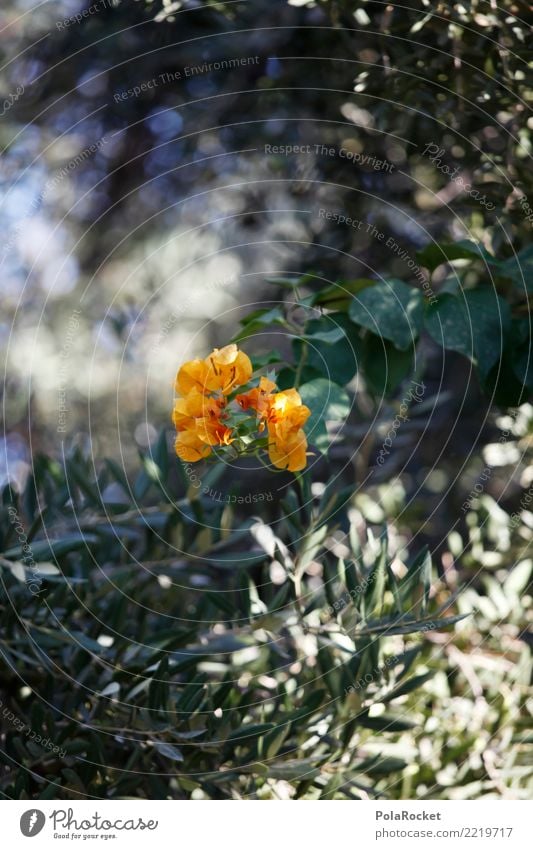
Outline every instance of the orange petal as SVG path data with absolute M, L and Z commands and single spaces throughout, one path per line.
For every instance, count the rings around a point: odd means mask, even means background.
M 209 391 L 220 391 L 227 395 L 236 387 L 248 382 L 252 375 L 252 367 L 251 362 L 247 355 L 237 349 L 236 344 L 231 344 L 221 349 L 215 349 L 205 361 L 207 372 L 206 384 Z
M 235 362 L 236 372 L 234 386 L 239 386 L 245 384 L 251 379 L 253 371 L 251 362 L 248 356 L 243 351 L 239 351 Z
M 236 400 L 242 409 L 246 410 L 250 409 L 257 410 L 258 398 L 258 389 L 254 388 L 248 392 L 240 394 L 236 396 Z
M 178 457 L 185 462 L 196 462 L 207 457 L 211 452 L 211 447 L 200 440 L 195 432 L 189 431 L 179 433 L 175 443 L 175 450 Z
M 295 434 L 291 434 L 290 438 L 286 440 L 271 439 L 269 442 L 269 456 L 272 463 L 276 468 L 287 469 L 292 472 L 299 471 L 305 468 L 307 461 L 306 457 L 307 441 L 304 431 L 299 429 Z
M 201 393 L 205 393 L 208 374 L 208 368 L 204 360 L 196 359 L 183 364 L 178 373 L 176 380 L 176 390 L 185 396 L 194 389 Z
M 233 441 L 232 434 L 232 429 L 225 426 L 219 420 L 209 417 L 197 419 L 195 423 L 197 437 L 204 443 L 208 445 L 228 445 Z

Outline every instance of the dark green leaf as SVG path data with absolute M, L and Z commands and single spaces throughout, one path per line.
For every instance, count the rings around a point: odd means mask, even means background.
M 306 424 L 305 429 L 309 442 L 317 447 L 322 453 L 326 453 L 330 444 L 330 438 L 327 433 L 326 422 L 334 422 L 341 425 L 348 415 L 350 408 L 350 402 L 348 394 L 339 386 L 323 378 L 319 378 L 300 387 L 300 393 L 303 403 L 310 408 L 311 414 Z
M 414 366 L 414 348 L 406 351 L 398 351 L 391 342 L 380 338 L 371 333 L 367 333 L 364 343 L 363 368 L 366 381 L 370 390 L 380 397 L 393 392 L 398 387 L 400 383 L 410 375 Z
M 468 259 L 470 260 L 481 259 L 489 266 L 498 266 L 499 262 L 481 245 L 467 240 L 463 240 L 452 244 L 444 244 L 434 243 L 427 246 L 416 254 L 417 258 L 420 264 L 432 272 L 440 265 L 459 259 Z
M 349 316 L 353 322 L 366 328 L 379 337 L 390 340 L 399 349 L 404 351 L 411 347 L 419 336 L 423 323 L 423 295 L 419 290 L 407 285 L 402 280 L 390 279 L 376 283 L 374 286 L 363 290 L 353 298 L 349 310 Z

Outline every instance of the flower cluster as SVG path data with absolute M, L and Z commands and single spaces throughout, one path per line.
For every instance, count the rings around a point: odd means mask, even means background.
M 228 397 L 234 389 L 249 381 L 252 375 L 252 366 L 249 358 L 234 345 L 229 345 L 221 349 L 215 349 L 206 360 L 196 359 L 185 363 L 178 371 L 175 388 L 178 395 L 173 412 L 173 421 L 178 433 L 176 441 L 176 454 L 185 462 L 196 462 L 210 455 L 213 446 L 229 445 L 233 441 L 232 428 L 227 425 L 229 414 L 227 410 Z
M 259 387 L 236 397 L 242 409 L 251 409 L 255 411 L 260 433 L 267 427 L 268 435 L 268 451 L 270 460 L 276 468 L 288 470 L 293 472 L 302 470 L 306 466 L 307 442 L 303 427 L 310 414 L 309 408 L 302 403 L 300 395 L 295 388 L 277 392 L 275 383 L 268 378 L 261 377 Z
M 177 456 L 185 462 L 195 462 L 208 457 L 215 447 L 233 446 L 237 455 L 253 453 L 267 447 L 271 463 L 277 468 L 296 472 L 305 468 L 307 460 L 307 441 L 303 428 L 311 412 L 303 403 L 297 390 L 293 388 L 278 392 L 276 385 L 269 377 L 261 377 L 257 386 L 237 395 L 236 390 L 244 388 L 251 380 L 253 371 L 250 359 L 233 343 L 221 349 L 215 349 L 205 360 L 197 359 L 185 363 L 179 370 L 176 380 L 177 397 L 173 412 L 173 421 L 178 433 L 175 444 Z

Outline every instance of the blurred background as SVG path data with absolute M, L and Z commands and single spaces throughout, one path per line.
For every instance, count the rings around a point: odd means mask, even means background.
M 309 271 L 331 281 L 384 274 L 406 277 L 406 259 L 433 237 L 478 238 L 493 252 L 526 242 L 530 227 L 519 197 L 532 196 L 530 158 L 531 120 L 525 104 L 530 10 L 520 2 L 480 10 L 459 4 L 424 3 L 395 9 L 380 3 L 309 2 L 278 0 L 221 3 L 97 0 L 93 3 L 12 1 L 2 4 L 0 43 L 2 66 L 1 174 L 3 230 L 0 343 L 6 366 L 3 401 L 6 428 L 3 477 L 24 478 L 32 451 L 58 452 L 73 439 L 99 455 L 122 453 L 127 465 L 168 420 L 177 363 L 231 337 L 246 306 L 273 296 L 264 278 L 274 273 Z M 374 224 L 399 246 L 389 251 L 365 229 L 332 223 L 318 215 L 322 207 Z M 470 416 L 484 420 L 475 382 L 458 374 L 452 359 L 449 379 L 473 398 Z M 457 169 L 479 194 L 474 197 L 458 190 L 444 169 Z M 424 151 L 430 144 L 443 151 L 434 163 Z M 478 431 L 475 421 L 461 438 Z M 300 152 L 286 153 L 286 146 L 300 146 Z

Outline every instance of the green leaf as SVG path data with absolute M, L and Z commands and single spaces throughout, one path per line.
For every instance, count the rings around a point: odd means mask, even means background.
M 381 550 L 366 578 L 367 584 L 367 588 L 365 592 L 365 603 L 366 609 L 370 615 L 380 615 L 382 610 L 384 592 L 387 573 L 387 544 L 384 538 L 381 545 Z
M 422 615 L 425 615 L 428 607 L 431 587 L 432 571 L 432 565 L 431 554 L 427 548 L 420 566 L 420 576 L 423 590 L 422 607 Z
M 25 583 L 27 576 L 27 572 L 25 567 L 22 562 L 18 561 L 11 561 L 5 560 L 0 562 L 0 566 L 9 570 L 10 570 L 14 578 L 20 582 Z
M 460 296 L 444 295 L 439 298 L 437 303 L 430 306 L 426 316 L 426 328 L 435 341 L 447 348 L 457 351 L 471 358 L 477 364 L 481 377 L 485 378 L 492 367 L 501 357 L 511 325 L 511 315 L 509 305 L 492 289 L 487 287 L 464 291 Z
M 58 539 L 31 541 L 31 555 L 35 561 L 49 560 L 67 553 L 84 548 L 90 544 L 100 541 L 97 535 L 86 533 L 88 534 L 72 534 Z M 14 557 L 23 558 L 24 554 L 20 545 L 18 545 L 4 552 L 5 557 Z
M 302 276 L 287 277 L 283 276 L 270 276 L 265 278 L 265 281 L 271 284 L 279 286 L 286 289 L 293 290 L 306 281 L 309 278 L 306 276 L 302 277 Z
M 386 395 L 394 391 L 405 378 L 412 372 L 414 365 L 414 347 L 410 348 L 406 351 L 400 351 L 390 342 L 369 332 L 364 340 L 363 369 L 368 387 L 372 392 L 379 396 Z
M 284 315 L 280 307 L 277 306 L 273 308 L 261 308 L 247 314 L 245 318 L 241 320 L 241 324 L 244 326 L 251 324 L 251 323 L 267 325 L 284 319 Z
M 362 358 L 363 346 L 357 329 L 347 316 L 341 313 L 334 313 L 327 316 L 309 321 L 307 325 L 308 334 L 305 338 L 309 339 L 311 343 L 307 347 L 307 364 L 321 375 L 326 375 L 341 386 L 350 382 L 358 370 L 358 365 Z M 298 339 L 293 341 L 294 359 L 298 362 L 302 354 L 302 342 Z M 332 328 L 340 335 L 337 341 L 332 343 L 331 338 L 326 336 Z
M 301 338 L 319 341 L 327 343 L 331 345 L 345 338 L 344 331 L 339 327 L 331 327 L 331 324 L 329 329 L 324 328 L 322 331 L 320 328 L 309 329 L 309 332 L 302 334 Z
M 343 423 L 350 410 L 350 400 L 346 391 L 339 386 L 323 378 L 319 378 L 301 386 L 299 391 L 303 402 L 311 410 L 311 414 L 305 426 L 305 431 L 311 444 L 315 445 L 321 453 L 327 453 L 331 440 L 327 433 L 326 422 L 332 422 Z
M 515 374 L 522 386 L 526 386 L 530 389 L 533 389 L 533 354 L 530 343 L 526 343 L 519 348 L 514 353 L 514 359 L 513 368 Z
M 481 259 L 490 266 L 499 266 L 500 262 L 486 250 L 482 245 L 467 240 L 463 240 L 458 242 L 450 244 L 443 244 L 435 243 L 428 245 L 416 254 L 416 256 L 420 264 L 432 272 L 440 265 L 460 259 Z
M 278 374 L 275 381 L 279 390 L 283 390 L 291 388 L 295 386 L 296 374 L 296 370 L 292 367 L 281 369 Z M 304 366 L 300 372 L 300 385 L 319 378 L 323 373 L 322 369 L 319 371 L 313 367 L 309 366 Z M 294 344 L 301 344 L 299 341 Z
M 406 695 L 422 686 L 427 681 L 431 679 L 435 674 L 436 670 L 433 670 L 426 673 L 415 676 L 400 684 L 388 693 L 381 697 L 381 702 L 388 702 L 400 697 Z
M 464 305 L 459 298 L 445 293 L 439 297 L 436 303 L 429 305 L 425 319 L 426 329 L 435 341 L 446 349 L 455 351 L 471 358 L 473 357 L 473 337 L 467 319 Z
M 492 367 L 501 357 L 505 344 L 505 338 L 511 326 L 511 314 L 509 305 L 491 288 L 485 287 L 465 292 L 464 297 L 468 320 L 472 328 L 474 343 L 474 351 L 479 371 L 482 377 L 486 376 Z
M 367 712 L 358 716 L 359 724 L 366 728 L 378 731 L 387 732 L 400 732 L 410 730 L 416 727 L 416 722 L 412 720 L 402 719 L 384 714 L 374 717 L 370 717 Z
M 275 363 L 279 363 L 281 360 L 281 355 L 277 352 L 271 351 L 262 355 L 255 355 L 250 358 L 252 363 L 253 370 L 257 371 L 263 368 L 268 365 Z M 239 386 L 239 392 L 242 390 Z
M 125 473 L 120 465 L 110 458 L 106 458 L 105 463 L 108 468 L 113 476 L 115 480 L 122 488 L 126 494 L 130 494 L 130 487 Z
M 280 307 L 275 307 L 271 309 L 259 309 L 249 314 L 242 321 L 242 329 L 235 335 L 231 341 L 237 343 L 252 336 L 256 333 L 262 333 L 269 325 L 286 325 L 284 314 Z
M 363 278 L 350 281 L 345 281 L 336 283 L 329 287 L 318 292 L 313 299 L 313 305 L 320 305 L 332 310 L 347 311 L 352 301 L 352 296 L 356 295 L 363 290 L 376 284 L 376 280 Z
M 236 729 L 229 733 L 227 737 L 227 741 L 235 741 L 240 742 L 244 740 L 251 741 L 249 740 L 263 735 L 276 727 L 274 723 L 270 722 L 251 725 L 241 725 Z
M 120 686 L 119 682 L 115 681 L 111 681 L 104 689 L 100 691 L 99 696 L 107 696 L 109 697 L 117 695 L 120 691 Z
M 385 622 L 377 624 L 369 623 L 367 627 L 363 629 L 359 629 L 354 632 L 354 638 L 363 635 L 372 635 L 383 634 L 388 636 L 397 635 L 406 635 L 414 633 L 437 630 L 451 626 L 471 615 L 470 613 L 455 616 L 433 619 L 405 621 Z
M 268 761 L 275 757 L 285 740 L 290 730 L 290 724 L 288 723 L 279 728 L 275 728 L 259 740 L 258 751 L 259 756 L 264 758 L 265 761 Z
M 423 323 L 423 295 L 419 290 L 407 285 L 402 280 L 390 279 L 378 282 L 375 286 L 365 289 L 353 298 L 349 310 L 349 315 L 353 322 L 366 328 L 378 336 L 392 341 L 397 348 L 404 351 L 411 347 L 421 331 Z
M 498 272 L 500 276 L 504 276 L 510 278 L 513 282 L 518 290 L 529 293 L 533 292 L 533 245 L 528 245 L 515 256 L 502 262 Z
M 503 407 L 512 407 L 517 406 L 529 400 L 531 396 L 530 390 L 533 386 L 533 373 L 531 345 L 528 343 L 517 350 L 510 348 L 503 353 L 501 360 L 494 365 L 484 381 L 484 389 L 495 403 Z
M 178 747 L 165 743 L 159 742 L 154 743 L 154 747 L 158 753 L 164 757 L 176 762 L 181 763 L 185 760 L 182 753 Z
M 167 438 L 167 430 L 163 429 L 158 438 L 153 451 L 153 459 L 159 469 L 161 482 L 166 482 L 168 476 L 169 466 L 169 458 Z
M 268 770 L 268 776 L 275 779 L 296 780 L 304 779 L 313 780 L 321 775 L 320 768 L 312 765 L 316 763 L 316 758 L 310 757 L 305 759 L 281 761 L 280 763 L 271 765 Z

